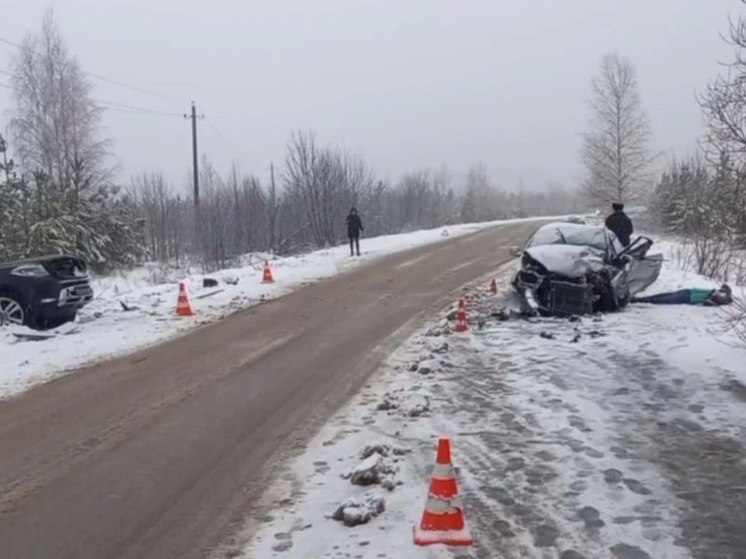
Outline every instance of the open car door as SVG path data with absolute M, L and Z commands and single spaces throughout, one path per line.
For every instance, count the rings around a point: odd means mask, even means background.
M 644 237 L 638 237 L 636 240 L 623 250 L 619 257 L 625 259 L 626 263 L 624 267 L 625 271 L 626 292 L 628 296 L 633 296 L 645 290 L 658 279 L 662 267 L 663 257 L 661 254 L 647 254 L 653 243 L 651 239 Z

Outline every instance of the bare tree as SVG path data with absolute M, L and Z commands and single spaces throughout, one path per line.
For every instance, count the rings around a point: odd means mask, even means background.
M 735 178 L 735 197 L 732 208 L 737 218 L 737 231 L 741 237 L 741 242 L 746 242 L 746 16 L 741 16 L 736 20 L 730 20 L 726 41 L 735 48 L 735 58 L 727 67 L 728 71 L 711 82 L 699 97 L 699 103 L 702 108 L 707 131 L 705 138 L 705 145 L 708 158 L 712 163 L 719 163 L 726 156 L 732 166 L 732 172 Z M 741 0 L 745 6 L 746 0 Z
M 708 132 L 705 138 L 709 153 L 717 159 L 724 153 L 743 162 L 746 158 L 746 17 L 742 16 L 735 20 L 729 20 L 729 31 L 725 39 L 735 50 L 735 59 L 727 65 L 728 73 L 713 80 L 699 97 L 700 104 L 703 110 Z M 740 1 L 746 6 L 746 0 Z
M 736 299 L 731 309 L 726 310 L 727 321 L 741 341 L 746 345 L 746 302 L 742 299 Z
M 274 164 L 271 164 L 270 175 L 270 184 L 267 192 L 265 208 L 266 208 L 266 224 L 267 222 L 266 239 L 267 245 L 270 251 L 275 252 L 278 248 L 278 228 L 280 221 L 280 214 L 282 207 L 282 198 L 278 192 L 275 180 Z
M 40 35 L 27 35 L 12 65 L 12 82 L 16 105 L 15 115 L 10 124 L 21 166 L 31 171 L 42 171 L 55 185 L 71 185 L 74 191 L 89 178 L 97 185 L 105 175 L 106 143 L 97 136 L 102 111 L 90 97 L 91 86 L 75 58 L 67 50 L 51 10 L 45 15 Z
M 500 217 L 501 206 L 504 206 L 504 200 L 501 201 L 502 194 L 498 188 L 493 185 L 485 167 L 481 164 L 470 168 L 466 177 L 464 200 L 461 211 L 463 221 L 467 222 L 492 220 Z
M 171 194 L 171 190 L 162 173 L 155 172 L 148 174 L 143 174 L 133 178 L 127 193 L 140 210 L 140 214 L 145 221 L 144 235 L 148 248 L 148 255 L 157 261 L 166 262 L 173 260 L 178 264 L 180 258 L 185 251 L 186 225 L 179 217 L 184 210 L 180 206 L 180 200 Z
M 108 180 L 106 142 L 97 137 L 101 110 L 89 96 L 91 87 L 76 60 L 67 50 L 50 10 L 45 16 L 40 33 L 27 35 L 12 63 L 11 81 L 16 105 L 10 125 L 23 186 L 22 220 L 27 230 L 23 247 L 18 247 L 18 256 L 65 252 L 85 257 L 92 266 L 101 270 L 124 264 L 133 264 L 142 258 L 145 245 L 132 201 Z
M 591 112 L 590 130 L 585 134 L 582 155 L 587 171 L 587 177 L 584 185 L 586 193 L 596 202 L 632 202 L 646 199 L 651 182 L 649 170 L 654 157 L 649 151 L 650 131 L 647 117 L 642 107 L 635 70 L 630 60 L 617 54 L 609 54 L 603 58 L 599 74 L 592 80 L 592 96 L 589 101 Z
M 279 254 L 294 254 L 338 243 L 345 234 L 344 217 L 354 203 L 360 210 L 366 222 L 366 234 L 379 235 L 457 223 L 463 219 L 461 212 L 468 189 L 473 192 L 476 211 L 466 216 L 469 220 L 492 219 L 515 216 L 529 207 L 532 214 L 560 213 L 571 210 L 578 201 L 573 194 L 557 189 L 552 192 L 508 193 L 492 185 L 485 169 L 475 168 L 466 179 L 466 188 L 452 188 L 450 175 L 445 168 L 437 171 L 428 170 L 406 174 L 394 187 L 376 179 L 371 169 L 359 158 L 340 149 L 318 145 L 312 133 L 296 133 L 290 138 L 281 186 L 275 183 L 274 165 L 270 169 L 270 182 L 265 186 L 254 176 L 240 174 L 236 165 L 222 176 L 206 158 L 202 161 L 200 178 L 203 185 L 201 235 L 196 240 L 192 235 L 194 218 L 188 196 L 178 197 L 158 173 L 141 176 L 133 180 L 129 195 L 138 208 L 150 254 L 154 259 L 170 264 L 198 264 L 208 271 L 249 262 L 255 252 L 273 251 Z
M 375 180 L 373 173 L 361 159 L 332 147 L 319 147 L 312 132 L 298 132 L 293 134 L 288 145 L 283 180 L 291 201 L 299 201 L 304 211 L 304 220 L 313 237 L 313 241 L 318 248 L 334 244 L 341 238 L 343 218 L 346 212 L 352 204 L 364 204 L 374 190 Z

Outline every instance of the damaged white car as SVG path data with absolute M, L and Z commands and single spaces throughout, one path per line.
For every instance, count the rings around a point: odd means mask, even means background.
M 520 256 L 520 266 L 511 282 L 520 299 L 522 313 L 565 316 L 615 311 L 626 305 L 632 296 L 643 291 L 658 279 L 663 261 L 661 254 L 648 254 L 654 241 L 640 236 L 625 249 L 613 233 L 603 226 L 559 222 L 545 225 L 538 229 L 523 248 L 513 247 L 513 256 Z

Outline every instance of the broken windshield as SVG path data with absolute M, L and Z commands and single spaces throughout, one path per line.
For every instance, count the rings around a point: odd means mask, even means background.
M 540 228 L 535 234 L 529 243 L 528 247 L 555 244 L 561 244 L 577 246 L 586 246 L 605 251 L 610 239 L 613 244 L 612 234 L 602 227 L 597 227 L 572 224 L 552 224 Z

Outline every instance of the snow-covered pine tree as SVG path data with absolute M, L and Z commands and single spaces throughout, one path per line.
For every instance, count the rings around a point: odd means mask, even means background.
M 657 185 L 654 198 L 654 207 L 662 224 L 669 230 L 685 237 L 690 243 L 696 271 L 707 276 L 722 279 L 727 278 L 729 259 L 733 243 L 733 235 L 735 228 L 734 213 L 732 209 L 735 191 L 732 171 L 727 157 L 723 157 L 714 171 L 704 161 L 696 160 L 673 163 Z
M 28 224 L 28 184 L 17 174 L 15 162 L 8 155 L 7 143 L 0 134 L 0 259 L 9 260 L 24 254 L 26 250 L 26 240 Z
M 104 268 L 134 263 L 144 252 L 134 213 L 117 188 L 111 185 L 107 162 L 106 141 L 98 137 L 102 109 L 90 98 L 91 86 L 75 58 L 68 52 L 51 11 L 46 14 L 40 34 L 27 36 L 12 64 L 12 84 L 16 107 L 10 125 L 15 141 L 13 147 L 19 158 L 19 166 L 29 179 L 12 183 L 23 190 L 19 199 L 22 204 L 23 243 L 11 248 L 11 256 L 34 256 L 49 253 L 68 253 L 83 257 L 95 267 Z

